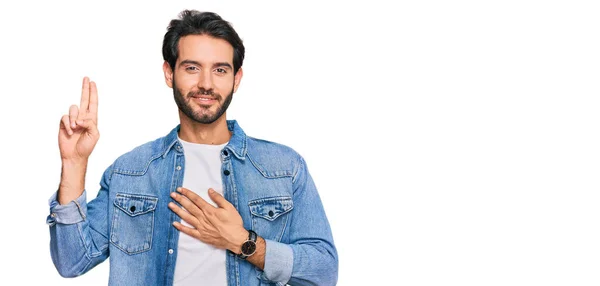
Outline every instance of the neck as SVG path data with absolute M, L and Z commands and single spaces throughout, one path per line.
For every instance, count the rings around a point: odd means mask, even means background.
M 227 128 L 226 115 L 225 113 L 218 119 L 212 123 L 206 124 L 199 123 L 189 118 L 180 112 L 180 129 L 178 134 L 181 139 L 188 142 L 200 144 L 220 145 L 229 141 L 231 134 Z

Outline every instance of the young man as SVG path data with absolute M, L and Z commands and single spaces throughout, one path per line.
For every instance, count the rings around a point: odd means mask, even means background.
M 59 144 L 62 161 L 62 171 L 60 187 L 50 200 L 50 214 L 47 220 L 50 226 L 52 259 L 60 274 L 65 277 L 79 276 L 110 257 L 110 285 L 311 285 L 335 285 L 337 280 L 338 259 L 329 225 L 317 191 L 303 158 L 289 147 L 247 136 L 236 121 L 226 121 L 226 110 L 243 76 L 244 45 L 234 29 L 217 14 L 186 10 L 170 23 L 163 42 L 164 72 L 166 84 L 172 88 L 179 111 L 180 124 L 164 137 L 138 147 L 120 157 L 104 172 L 97 197 L 87 204 L 84 181 L 88 159 L 99 137 L 97 126 L 97 111 L 98 97 L 95 83 L 84 77 L 80 107 L 73 105 L 61 119 L 59 133 Z

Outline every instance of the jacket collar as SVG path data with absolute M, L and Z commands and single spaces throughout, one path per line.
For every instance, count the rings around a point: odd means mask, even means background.
M 232 152 L 238 159 L 243 160 L 245 159 L 247 152 L 247 137 L 242 128 L 238 125 L 236 120 L 227 120 L 227 124 L 228 130 L 232 132 L 232 135 L 228 143 L 224 148 L 231 150 Z M 179 151 L 181 151 L 181 146 L 178 139 L 178 132 L 180 129 L 180 125 L 178 125 L 171 130 L 167 136 L 163 137 L 163 141 L 161 153 L 163 158 L 167 156 L 168 152 L 175 147 Z

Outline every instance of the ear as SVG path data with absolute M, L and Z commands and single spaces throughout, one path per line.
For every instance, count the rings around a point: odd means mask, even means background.
M 235 93 L 237 90 L 242 78 L 243 74 L 243 69 L 241 66 L 238 71 L 235 75 L 234 80 L 234 87 L 233 92 Z
M 173 88 L 173 72 L 168 62 L 166 60 L 163 64 L 163 68 L 165 79 L 166 84 L 171 88 Z

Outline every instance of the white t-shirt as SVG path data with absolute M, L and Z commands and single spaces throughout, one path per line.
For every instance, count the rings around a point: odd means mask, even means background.
M 174 285 L 178 286 L 197 285 L 227 285 L 226 274 L 226 251 L 207 244 L 180 231 L 179 237 L 177 258 L 174 277 Z M 223 194 L 222 187 L 220 151 L 224 148 L 227 143 L 219 145 L 197 144 L 184 141 L 179 138 L 184 150 L 185 162 L 185 170 L 183 184 L 182 186 L 196 193 L 212 205 L 217 206 L 208 196 L 208 189 L 213 188 L 217 193 Z M 190 227 L 190 225 L 181 219 L 183 225 Z

